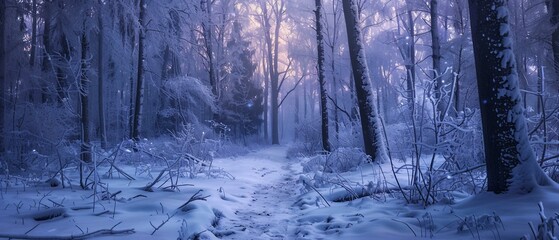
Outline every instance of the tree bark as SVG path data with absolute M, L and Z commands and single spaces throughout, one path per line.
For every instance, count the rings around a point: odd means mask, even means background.
M 37 36 L 37 0 L 32 0 L 32 14 L 31 12 L 32 20 L 32 27 L 31 40 L 30 59 L 29 64 L 32 68 L 34 66 L 36 58 L 36 46 L 37 40 L 36 42 Z
M 208 68 L 209 78 L 210 84 L 212 88 L 212 92 L 217 101 L 219 98 L 219 89 L 217 83 L 214 59 L 213 39 L 212 15 L 212 11 L 211 0 L 202 0 L 200 4 L 201 4 L 201 8 L 204 13 L 205 11 L 207 22 L 203 22 L 202 26 L 204 34 L 204 40 L 206 49 L 206 53 L 208 60 Z
M 49 1 L 45 1 L 43 4 L 43 22 L 44 20 L 43 27 L 43 49 L 44 47 L 42 58 L 42 64 L 41 69 L 43 74 L 47 74 L 51 69 L 51 53 L 52 49 L 50 41 L 51 35 L 51 13 L 52 3 Z M 45 83 L 41 83 L 41 102 L 46 103 L 48 99 L 48 94 L 49 90 Z
M 271 70 L 266 68 L 266 64 L 267 62 L 266 57 L 262 57 L 262 66 L 264 78 L 264 99 L 263 118 L 264 138 L 267 144 L 269 141 L 269 90 L 269 81 L 270 83 L 269 76 L 271 76 L 267 73 Z M 262 44 L 262 56 L 266 55 L 265 44 Z
M 3 153 L 5 151 L 4 132 L 4 126 L 5 124 L 4 119 L 5 115 L 4 113 L 5 107 L 5 88 L 6 72 L 5 66 L 6 62 L 5 49 L 5 41 L 6 33 L 5 35 L 6 21 L 6 1 L 0 1 L 0 153 Z
M 324 68 L 325 56 L 325 52 L 323 40 L 324 39 L 322 31 L 322 5 L 321 0 L 315 0 L 316 10 L 315 9 L 316 31 L 317 41 L 318 63 L 318 80 L 320 89 L 321 119 L 322 145 L 325 152 L 330 152 L 331 150 L 329 141 L 329 137 L 328 128 L 329 128 L 328 121 L 327 94 L 325 79 Z
M 136 92 L 134 108 L 133 122 L 131 138 L 137 143 L 140 139 L 141 122 L 143 103 L 144 86 L 145 58 L 144 54 L 145 46 L 144 47 L 146 30 L 145 28 L 146 12 L 147 8 L 145 0 L 140 0 L 139 25 L 140 29 L 139 29 L 138 52 L 138 64 L 137 71 Z
M 408 100 L 409 108 L 412 112 L 411 113 L 413 117 L 413 112 L 415 101 L 415 83 L 416 79 L 415 46 L 415 24 L 413 18 L 413 16 L 410 5 L 408 7 L 407 15 L 408 19 L 408 30 L 409 34 L 408 49 L 408 54 L 409 54 L 406 66 L 406 84 L 408 96 L 407 95 Z
M 268 10 L 267 5 L 265 2 L 261 4 L 263 15 L 263 19 L 265 35 L 265 40 L 267 47 L 267 59 L 268 71 L 270 78 L 270 84 L 269 88 L 270 92 L 271 130 L 272 144 L 279 144 L 279 102 L 278 104 L 279 90 L 278 85 L 279 83 L 278 56 L 279 42 L 279 35 L 284 9 L 284 2 L 281 1 L 279 8 L 275 10 L 275 15 L 274 38 L 272 43 L 271 26 L 270 21 L 271 15 Z
M 98 107 L 99 123 L 101 143 L 101 146 L 104 150 L 107 146 L 107 141 L 105 120 L 105 116 L 104 91 L 104 71 L 104 37 L 103 14 L 103 3 L 99 0 L 98 19 L 98 26 L 99 30 L 98 41 Z
M 437 102 L 436 109 L 438 113 L 437 116 L 441 119 L 445 116 L 441 116 L 444 112 L 446 107 L 443 100 L 441 94 L 441 89 L 443 86 L 443 80 L 441 76 L 441 62 L 440 42 L 439 31 L 438 24 L 439 26 L 438 15 L 438 0 L 431 0 L 430 3 L 431 32 L 432 46 L 432 61 L 433 73 L 432 77 L 435 82 L 434 92 L 435 90 L 435 98 Z
M 559 0 L 550 0 L 548 3 L 548 8 L 550 8 L 550 12 L 551 16 L 550 20 L 551 24 L 554 29 L 552 33 L 552 37 L 551 42 L 552 46 L 553 58 L 554 59 L 553 64 L 556 75 L 559 76 L 559 21 Z
M 472 35 L 478 89 L 481 112 L 487 173 L 487 190 L 496 193 L 526 193 L 531 191 L 538 185 L 549 185 L 550 181 L 537 164 L 535 156 L 529 142 L 520 92 L 516 67 L 516 63 L 513 51 L 506 0 L 469 0 Z
M 377 110 L 373 100 L 371 81 L 366 60 L 364 47 L 362 44 L 362 38 L 358 18 L 357 5 L 355 0 L 343 0 L 343 7 L 346 24 L 348 39 L 348 44 L 356 91 L 365 148 L 365 153 L 370 156 L 373 160 L 383 161 L 387 159 L 386 152 L 380 129 L 380 122 Z
M 81 38 L 81 55 L 80 76 L 80 80 L 79 89 L 81 108 L 80 106 L 81 138 L 81 152 L 80 150 L 81 161 L 84 163 L 88 163 L 92 162 L 92 157 L 90 141 L 90 133 L 89 104 L 89 100 L 88 96 L 89 92 L 89 81 L 87 73 L 89 67 L 88 60 L 89 43 L 87 37 L 86 29 L 84 20 L 83 32 Z

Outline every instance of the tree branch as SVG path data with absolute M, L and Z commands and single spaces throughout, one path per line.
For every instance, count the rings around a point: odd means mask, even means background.
M 287 66 L 285 70 L 283 71 L 278 73 L 278 78 L 280 74 L 284 74 L 283 75 L 281 82 L 279 84 L 278 88 L 278 92 L 280 92 L 283 85 L 285 81 L 287 76 L 287 72 L 288 72 L 290 68 L 292 63 L 292 59 L 290 58 Z
M 290 94 L 294 91 L 306 75 L 303 75 L 296 83 L 293 88 L 288 91 L 282 99 L 278 105 L 278 109 L 280 107 L 289 95 Z M 282 82 L 283 84 L 283 81 Z M 279 88 L 278 89 L 279 91 Z
M 349 118 L 347 119 L 351 119 L 351 117 L 349 113 L 345 110 L 340 107 L 337 103 L 337 101 L 336 101 L 329 95 L 326 96 L 329 98 L 336 108 L 337 109 L 341 111 L 343 113 Z

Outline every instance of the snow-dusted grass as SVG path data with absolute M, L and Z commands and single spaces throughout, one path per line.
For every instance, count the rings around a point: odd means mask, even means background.
M 301 214 L 297 221 L 298 225 L 294 233 L 299 239 L 407 239 L 415 237 L 441 239 L 519 239 L 524 236 L 533 239 L 532 231 L 528 223 L 532 222 L 536 235 L 540 217 L 538 203 L 542 201 L 546 216 L 553 217 L 559 210 L 559 204 L 556 200 L 559 196 L 559 190 L 554 187 L 542 187 L 527 195 L 498 195 L 486 192 L 473 196 L 460 191 L 446 191 L 444 201 L 425 207 L 421 204 L 407 204 L 396 187 L 389 163 L 378 165 L 363 166 L 355 171 L 334 173 L 323 173 L 311 172 L 303 174 L 301 178 L 304 183 L 311 186 L 305 189 L 306 193 L 301 195 L 295 205 L 300 209 Z M 402 183 L 408 183 L 409 175 L 400 170 L 396 175 Z M 401 162 L 396 162 L 395 168 L 398 169 L 405 165 Z M 448 182 L 456 179 L 448 178 Z M 439 164 L 444 159 L 439 158 Z M 304 162 L 311 161 L 307 158 Z
M 80 189 L 74 181 L 72 188 L 53 187 L 43 182 L 30 182 L 24 187 L 20 178 L 2 178 L 0 201 L 0 234 L 12 234 L 32 236 L 69 236 L 105 229 L 123 230 L 134 229 L 134 233 L 128 232 L 116 235 L 103 235 L 100 239 L 178 239 L 187 239 L 197 237 L 201 239 L 407 239 L 420 238 L 447 239 L 518 239 L 524 236 L 534 238 L 528 222 L 532 222 L 536 232 L 540 219 L 538 203 L 542 202 L 547 217 L 552 218 L 559 209 L 559 191 L 553 187 L 541 187 L 527 195 L 499 195 L 484 193 L 473 196 L 457 191 L 448 191 L 447 200 L 427 207 L 420 204 L 407 204 L 396 189 L 390 163 L 376 164 L 362 162 L 342 171 L 323 171 L 319 168 L 308 168 L 311 159 L 286 159 L 287 147 L 274 146 L 251 152 L 244 156 L 213 159 L 213 166 L 227 172 L 231 177 L 211 177 L 201 174 L 193 178 L 180 177 L 176 191 L 165 190 L 169 183 L 154 185 L 153 192 L 141 191 L 165 166 L 154 163 L 146 172 L 134 175 L 136 168 L 130 165 L 119 164 L 122 169 L 136 178 L 132 182 L 113 173 L 114 178 L 102 177 L 103 189 L 108 189 L 108 193 L 99 192 L 95 201 L 95 211 L 93 191 Z M 405 169 L 405 162 L 395 161 L 395 167 L 402 169 L 395 175 L 407 184 L 409 175 Z M 50 220 L 38 221 L 33 219 L 38 213 Z M 109 169 L 105 165 L 98 169 L 101 176 Z M 71 170 L 66 170 L 70 179 L 76 179 Z M 192 198 L 198 199 L 186 204 Z M 317 160 L 316 164 L 325 164 Z

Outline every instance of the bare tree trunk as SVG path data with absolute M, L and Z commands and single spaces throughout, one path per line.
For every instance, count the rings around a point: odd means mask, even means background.
M 271 26 L 270 21 L 271 15 L 268 10 L 267 3 L 262 3 L 261 5 L 263 13 L 263 18 L 265 35 L 265 39 L 267 47 L 267 53 L 268 71 L 270 78 L 270 84 L 269 89 L 270 89 L 271 129 L 272 144 L 279 144 L 279 105 L 278 101 L 279 93 L 279 80 L 278 61 L 279 53 L 278 55 L 279 43 L 279 33 L 283 16 L 284 6 L 284 1 L 281 1 L 279 8 L 275 10 L 275 20 L 274 39 L 272 43 Z
M 341 23 L 341 14 L 339 5 L 340 3 L 336 1 L 332 1 L 332 12 L 334 21 L 331 28 L 331 35 L 328 42 L 330 49 L 331 58 L 330 59 L 330 65 L 332 72 L 332 88 L 331 92 L 333 96 L 332 98 L 336 105 L 338 105 L 338 82 L 336 65 L 335 56 L 337 55 L 336 48 L 338 45 L 339 33 L 338 28 Z M 339 145 L 339 134 L 340 128 L 339 113 L 339 109 L 336 107 L 333 112 L 334 114 L 334 120 L 335 134 L 336 144 Z
M 80 77 L 79 87 L 80 103 L 81 103 L 80 110 L 81 135 L 80 156 L 81 161 L 80 166 L 80 184 L 82 188 L 86 188 L 86 187 L 83 181 L 83 170 L 82 163 L 92 163 L 92 156 L 90 140 L 90 133 L 89 104 L 89 100 L 88 96 L 89 92 L 89 81 L 87 73 L 89 67 L 88 60 L 89 43 L 87 37 L 86 29 L 84 20 L 83 32 L 81 38 L 81 54 Z
M 98 41 L 98 105 L 99 123 L 101 142 L 101 146 L 104 150 L 107 146 L 107 141 L 105 119 L 105 115 L 104 108 L 105 110 L 104 97 L 104 51 L 104 37 L 103 14 L 103 8 L 102 10 L 103 3 L 99 0 L 98 19 L 98 26 L 99 30 Z
M 433 79 L 435 82 L 435 89 L 434 87 L 436 101 L 438 101 L 436 106 L 438 114 L 435 115 L 442 119 L 444 112 L 446 107 L 443 100 L 441 94 L 441 89 L 443 86 L 443 81 L 441 75 L 441 57 L 440 46 L 438 13 L 438 4 L 437 0 L 431 0 L 430 3 L 431 32 L 432 46 L 432 57 L 433 75 Z
M 216 73 L 215 70 L 213 42 L 212 35 L 213 35 L 212 14 L 212 5 L 211 7 L 212 1 L 210 0 L 203 0 L 200 2 L 202 11 L 206 13 L 207 22 L 203 22 L 202 26 L 204 34 L 204 40 L 206 49 L 206 53 L 208 60 L 209 69 L 208 70 L 209 74 L 209 78 L 210 84 L 212 88 L 212 92 L 217 101 L 219 98 L 219 89 L 217 85 Z
M 413 15 L 410 6 L 408 6 L 407 17 L 408 15 L 408 30 L 409 34 L 408 49 L 409 59 L 406 62 L 407 78 L 406 80 L 408 96 L 407 95 L 410 110 L 414 110 L 415 98 L 415 83 L 416 79 L 415 46 L 415 24 L 413 19 Z M 413 112 L 411 112 L 411 113 L 413 117 Z
M 322 145 L 325 152 L 330 152 L 331 150 L 329 139 L 329 132 L 328 134 L 329 126 L 328 121 L 327 94 L 324 70 L 325 53 L 323 39 L 324 39 L 322 31 L 322 5 L 321 0 L 315 0 L 316 9 L 315 12 L 316 27 L 317 41 L 318 63 L 318 80 L 320 89 L 321 118 Z
M 145 48 L 144 44 L 145 40 L 146 28 L 145 30 L 146 10 L 147 6 L 146 5 L 145 0 L 140 0 L 139 24 L 140 30 L 139 29 L 138 52 L 138 60 L 136 88 L 136 94 L 135 99 L 133 120 L 132 133 L 132 139 L 137 143 L 139 142 L 140 138 L 141 123 L 143 103 L 144 85 L 145 59 L 144 52 Z
M 295 91 L 295 96 L 294 122 L 296 127 L 299 126 L 300 122 L 301 122 L 300 119 L 300 91 L 301 90 L 297 89 Z M 297 141 L 299 138 L 299 134 L 297 130 L 295 130 L 294 137 L 295 140 Z
M 6 21 L 6 1 L 0 1 L 0 153 L 3 153 L 5 150 L 4 127 L 5 123 L 4 121 L 5 113 L 4 115 L 5 107 L 5 91 L 6 71 L 5 66 L 6 62 L 5 49 L 5 41 L 6 33 L 5 35 Z
M 463 73 L 462 72 L 464 61 L 464 49 L 465 49 L 464 45 L 466 33 L 466 28 L 464 12 L 464 6 L 461 0 L 454 0 L 456 8 L 457 15 L 455 16 L 456 20 L 456 26 L 458 33 L 464 36 L 460 40 L 460 44 L 457 57 L 455 63 L 454 69 L 456 76 L 455 88 L 454 97 L 454 106 L 455 112 L 457 116 L 462 111 L 461 92 L 461 85 L 462 85 L 461 81 Z
M 68 86 L 68 78 L 67 80 L 68 75 L 62 67 L 62 66 L 67 65 L 70 60 L 70 48 L 66 34 L 62 33 L 60 37 L 60 43 L 62 50 L 62 56 L 58 58 L 58 66 L 56 66 L 57 89 L 58 95 L 57 99 L 60 104 L 64 104 L 66 98 L 68 100 L 68 94 L 67 90 Z
M 343 0 L 343 7 L 347 31 L 350 56 L 354 77 L 356 91 L 358 102 L 365 149 L 365 153 L 370 156 L 373 160 L 383 161 L 387 159 L 386 151 L 380 128 L 380 122 L 377 109 L 374 103 L 372 92 L 372 87 L 366 60 L 364 47 L 362 43 L 361 29 L 359 25 L 356 0 Z
M 508 11 L 505 0 L 469 0 L 472 36 L 483 132 L 487 173 L 487 190 L 496 193 L 529 193 L 538 185 L 548 185 L 552 182 L 543 172 L 536 162 L 536 158 L 529 141 L 518 80 L 517 68 L 512 46 L 513 40 L 510 32 Z
M 550 19 L 551 24 L 554 29 L 552 33 L 552 38 L 551 40 L 554 63 L 554 68 L 555 72 L 559 80 L 559 0 L 549 0 L 548 3 L 548 9 L 550 9 L 551 18 Z
M 32 0 L 32 14 L 31 12 L 32 20 L 32 27 L 31 40 L 30 59 L 29 64 L 32 68 L 33 67 L 35 63 L 36 57 L 37 29 L 37 0 Z
M 267 144 L 269 140 L 269 86 L 269 80 L 270 82 L 269 76 L 270 76 L 268 72 L 271 70 L 266 67 L 267 62 L 266 57 L 263 57 L 262 60 L 263 67 L 264 81 L 264 104 L 263 115 L 264 139 L 265 137 Z M 265 55 L 265 46 L 262 47 L 263 51 L 263 55 Z
M 43 2 L 43 12 L 44 16 L 43 19 L 44 23 L 43 32 L 43 47 L 44 47 L 42 60 L 42 64 L 41 68 L 43 75 L 50 71 L 51 63 L 52 65 L 50 54 L 52 53 L 52 49 L 50 41 L 51 35 L 51 11 L 52 5 L 49 1 Z M 48 97 L 48 89 L 44 83 L 41 83 L 41 102 L 46 104 Z

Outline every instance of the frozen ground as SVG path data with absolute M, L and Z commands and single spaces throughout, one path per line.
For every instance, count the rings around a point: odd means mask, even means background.
M 85 191 L 76 186 L 69 188 L 51 187 L 45 183 L 28 184 L 24 187 L 22 180 L 14 177 L 3 179 L 0 198 L 0 235 L 15 235 L 26 238 L 51 236 L 55 239 L 94 232 L 101 229 L 121 231 L 134 229 L 119 234 L 99 235 L 98 239 L 176 239 L 180 235 L 185 239 L 191 238 L 208 239 L 407 239 L 414 238 L 455 239 L 519 239 L 525 235 L 533 238 L 528 223 L 532 222 L 536 229 L 540 221 L 538 202 L 543 202 L 546 216 L 553 217 L 559 210 L 559 191 L 554 187 L 539 189 L 527 196 L 496 195 L 485 193 L 472 197 L 459 193 L 452 193 L 455 204 L 439 204 L 426 208 L 414 205 L 408 205 L 401 199 L 385 193 L 342 202 L 333 201 L 346 194 L 383 178 L 389 186 L 392 182 L 389 165 L 376 166 L 365 165 L 353 171 L 322 176 L 329 179 L 322 186 L 310 187 L 305 181 L 316 178 L 315 173 L 304 173 L 302 164 L 309 159 L 289 159 L 285 158 L 287 147 L 275 146 L 252 152 L 245 156 L 216 159 L 211 167 L 227 173 L 218 178 L 209 178 L 202 174 L 193 179 L 181 178 L 179 183 L 192 185 L 179 187 L 179 191 L 170 191 L 155 187 L 153 192 L 147 192 L 140 189 L 154 179 L 145 173 L 134 175 L 137 180 L 131 181 L 120 178 L 102 178 L 109 191 L 104 199 L 96 199 L 94 204 L 91 190 Z M 191 202 L 182 207 L 190 197 L 201 190 L 198 196 L 208 198 Z M 152 167 L 150 176 L 156 176 L 163 167 Z M 135 168 L 122 166 L 124 170 L 133 175 Z M 100 168 L 99 173 L 105 173 L 108 168 Z

